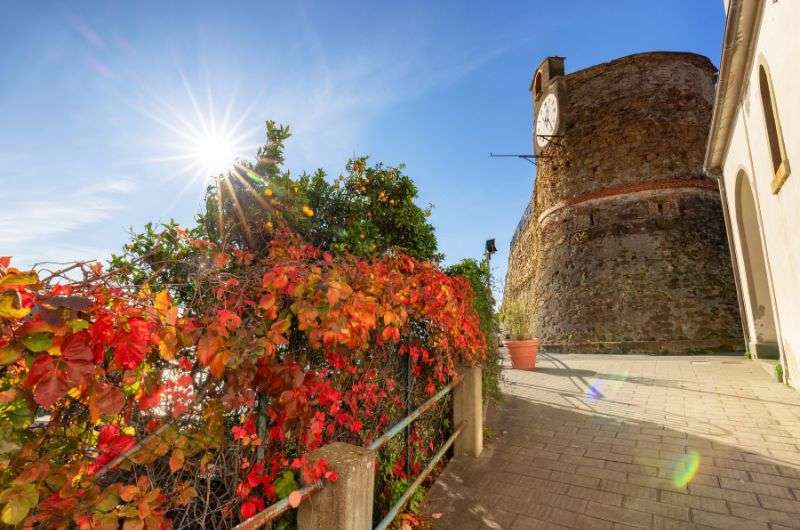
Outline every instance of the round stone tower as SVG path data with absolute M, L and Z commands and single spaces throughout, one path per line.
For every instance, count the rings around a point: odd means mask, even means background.
M 679 353 L 739 348 L 741 337 L 737 301 L 719 195 L 716 185 L 702 174 L 702 163 L 712 110 L 715 68 L 706 57 L 689 53 L 656 52 L 633 55 L 564 75 L 564 58 L 548 57 L 536 70 L 531 86 L 535 116 L 534 149 L 538 158 L 533 197 L 512 241 L 503 303 L 517 302 L 526 310 L 545 351 L 586 352 Z

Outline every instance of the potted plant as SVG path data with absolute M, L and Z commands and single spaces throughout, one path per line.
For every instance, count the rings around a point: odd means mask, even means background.
M 535 368 L 536 358 L 540 343 L 539 339 L 533 337 L 530 328 L 530 321 L 527 315 L 519 304 L 512 303 L 503 309 L 502 318 L 506 328 L 508 340 L 503 341 L 510 355 L 512 367 L 516 369 L 530 370 Z

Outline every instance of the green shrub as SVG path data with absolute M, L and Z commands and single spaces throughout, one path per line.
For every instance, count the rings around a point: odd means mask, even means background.
M 466 277 L 470 284 L 474 293 L 473 306 L 480 319 L 482 331 L 486 339 L 487 348 L 485 364 L 483 368 L 483 384 L 484 398 L 488 400 L 499 398 L 500 393 L 499 386 L 500 368 L 497 337 L 498 331 L 498 325 L 495 315 L 495 303 L 492 293 L 492 281 L 488 263 L 471 258 L 467 258 L 449 267 L 444 271 L 449 275 L 457 275 Z
M 783 383 L 784 381 L 784 375 L 783 366 L 779 363 L 774 366 L 775 375 L 778 382 Z
M 367 157 L 352 159 L 345 165 L 344 172 L 331 182 L 322 169 L 295 177 L 282 168 L 284 143 L 290 136 L 289 128 L 268 121 L 266 125 L 267 143 L 259 149 L 256 163 L 242 161 L 233 171 L 235 178 L 210 186 L 207 193 L 206 210 L 202 217 L 202 224 L 213 240 L 228 238 L 249 249 L 261 247 L 271 238 L 270 230 L 263 231 L 263 222 L 270 222 L 275 208 L 282 208 L 280 217 L 308 242 L 322 249 L 335 253 L 347 252 L 362 257 L 375 256 L 393 248 L 400 248 L 413 258 L 440 261 L 433 226 L 429 223 L 430 209 L 417 206 L 418 190 L 412 179 L 403 173 L 403 166 L 386 167 L 381 164 L 369 166 Z M 218 212 L 233 212 L 237 214 L 220 220 Z
M 500 317 L 509 335 L 512 340 L 528 340 L 532 338 L 532 333 L 530 320 L 520 304 L 516 303 L 509 303 L 503 308 Z

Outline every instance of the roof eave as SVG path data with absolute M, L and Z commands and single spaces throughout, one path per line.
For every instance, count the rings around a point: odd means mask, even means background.
M 709 136 L 704 163 L 706 173 L 720 170 L 732 130 L 748 69 L 751 64 L 758 20 L 763 9 L 764 0 L 731 0 L 727 14 L 719 76 L 715 98 Z

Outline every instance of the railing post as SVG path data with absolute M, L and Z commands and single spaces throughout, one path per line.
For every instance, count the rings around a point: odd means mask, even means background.
M 454 414 L 454 426 L 464 421 L 464 429 L 460 437 L 454 442 L 454 456 L 467 455 L 477 457 L 481 454 L 483 447 L 483 418 L 482 395 L 482 371 L 480 367 L 468 367 L 463 371 L 461 383 L 454 388 L 453 410 Z
M 300 504 L 298 511 L 298 530 L 332 529 L 343 530 L 371 530 L 374 488 L 374 453 L 367 449 L 335 441 L 318 449 L 310 454 L 310 462 L 322 458 L 328 463 L 329 467 L 337 472 L 339 478 L 333 482 L 327 482 L 324 488 L 315 495 Z

